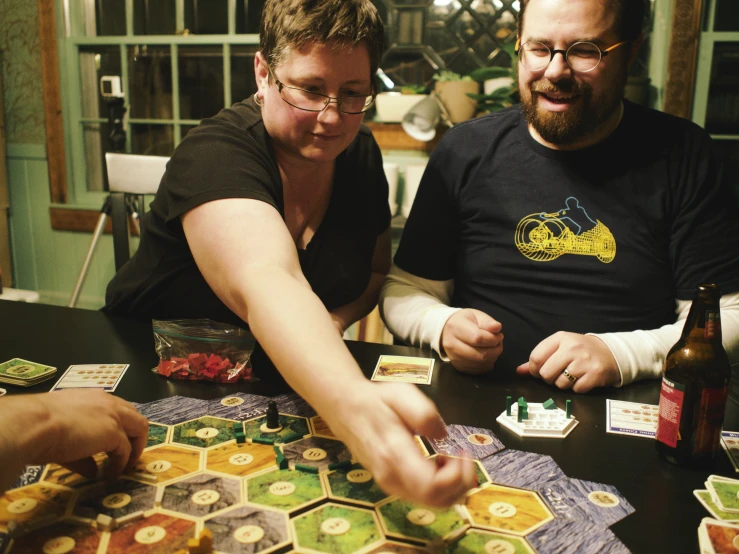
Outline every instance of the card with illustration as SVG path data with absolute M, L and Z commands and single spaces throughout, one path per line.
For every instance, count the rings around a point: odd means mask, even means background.
M 696 490 L 692 492 L 698 500 L 714 518 L 727 522 L 735 523 L 739 523 L 739 513 L 735 512 L 729 512 L 722 510 L 712 498 L 710 491 L 706 490 Z
M 430 385 L 435 360 L 427 358 L 399 356 L 385 355 L 380 355 L 378 362 L 371 379 L 374 381 L 386 381 L 403 382 Z
M 739 548 L 736 547 L 739 542 L 739 526 L 734 525 L 711 518 L 704 518 L 701 522 L 698 531 L 699 542 L 701 554 L 739 554 Z
M 739 481 L 711 474 L 706 482 L 706 486 L 719 507 L 725 511 L 739 513 Z
M 736 472 L 739 472 L 739 433 L 730 431 L 723 431 L 722 433 L 721 444 L 728 456 Z
M 24 386 L 30 386 L 46 380 L 56 372 L 56 368 L 54 367 L 18 358 L 15 358 L 0 364 L 0 382 Z

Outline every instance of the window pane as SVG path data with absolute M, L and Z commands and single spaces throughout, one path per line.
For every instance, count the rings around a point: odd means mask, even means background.
M 172 102 L 172 83 L 170 50 L 168 46 L 157 46 L 137 45 L 128 47 L 130 110 L 131 118 L 162 119 L 172 119 L 173 115 Z
M 167 156 L 171 156 L 174 150 L 173 125 L 156 125 L 130 124 L 129 129 L 131 140 L 131 153 L 136 154 Z
M 179 84 L 180 90 L 180 119 L 200 119 L 213 116 L 224 107 L 223 62 L 223 52 L 221 46 L 196 46 L 194 47 L 180 47 L 178 51 Z
M 105 35 L 126 35 L 126 29 L 125 0 L 96 0 L 95 4 L 96 20 L 96 31 L 98 36 Z
M 170 35 L 175 34 L 176 30 L 175 0 L 134 0 L 134 35 Z
M 82 117 L 89 118 L 108 118 L 108 105 L 106 99 L 100 94 L 100 77 L 105 76 L 121 76 L 120 49 L 116 46 L 86 46 L 79 49 L 80 77 L 80 88 L 82 96 Z
M 236 0 L 236 34 L 258 34 L 261 14 L 265 0 Z
M 257 89 L 254 72 L 254 58 L 259 46 L 233 46 L 231 49 L 231 95 L 233 102 L 237 102 L 247 98 L 255 93 Z
M 739 31 L 739 6 L 737 6 L 737 0 L 717 0 L 714 26 L 716 31 Z
M 224 34 L 228 33 L 228 0 L 185 0 L 184 5 L 184 18 L 185 26 L 191 34 Z
M 739 77 L 739 43 L 722 42 L 724 43 L 715 43 L 713 57 L 705 126 L 708 131 L 713 134 L 739 134 Z
M 100 191 L 107 190 L 107 177 L 104 170 L 104 156 L 105 152 L 113 151 L 108 140 L 109 130 L 107 123 L 94 124 L 82 124 L 83 139 L 87 178 L 87 188 L 91 191 Z

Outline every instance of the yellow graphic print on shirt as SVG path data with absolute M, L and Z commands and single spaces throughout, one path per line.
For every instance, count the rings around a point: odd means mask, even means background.
M 551 261 L 564 254 L 573 254 L 594 256 L 603 263 L 610 263 L 616 256 L 616 242 L 610 230 L 600 221 L 591 219 L 575 197 L 568 197 L 565 202 L 566 207 L 552 213 L 541 212 L 525 216 L 518 224 L 515 233 L 515 243 L 520 252 L 529 259 L 540 262 Z

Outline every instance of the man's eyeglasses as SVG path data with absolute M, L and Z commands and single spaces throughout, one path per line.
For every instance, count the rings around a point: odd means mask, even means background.
M 589 42 L 576 42 L 565 50 L 557 49 L 551 49 L 543 43 L 534 41 L 529 41 L 520 46 L 520 38 L 516 45 L 516 52 L 522 65 L 531 71 L 540 71 L 545 69 L 551 62 L 556 54 L 561 53 L 572 70 L 579 72 L 588 72 L 594 70 L 600 63 L 603 58 L 616 48 L 628 43 L 628 41 L 623 41 L 603 50 L 593 43 Z
M 321 112 L 332 102 L 336 103 L 339 110 L 345 114 L 359 114 L 368 111 L 374 103 L 375 94 L 363 95 L 347 95 L 335 97 L 297 87 L 286 85 L 277 79 L 274 73 L 270 71 L 282 98 L 285 102 L 294 107 L 305 111 L 314 112 Z

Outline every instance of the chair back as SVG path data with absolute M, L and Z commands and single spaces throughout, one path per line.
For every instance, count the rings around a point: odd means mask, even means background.
M 129 203 L 134 202 L 139 205 L 138 213 L 142 216 L 145 208 L 143 195 L 156 193 L 170 157 L 115 153 L 106 153 L 105 157 L 110 195 L 110 215 L 112 224 L 115 266 L 117 272 L 130 259 L 129 232 Z

